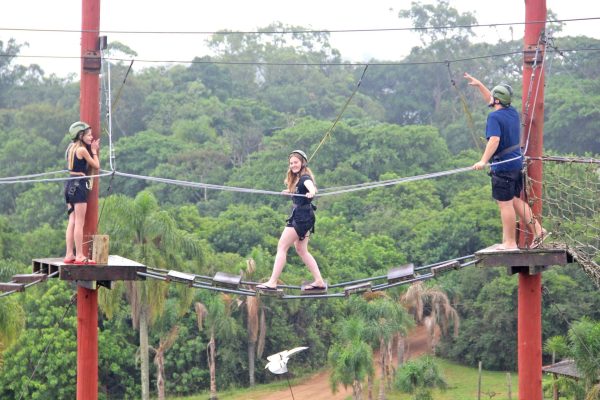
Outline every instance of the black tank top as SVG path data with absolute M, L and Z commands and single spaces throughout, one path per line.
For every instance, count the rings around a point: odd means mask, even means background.
M 313 179 L 308 175 L 302 175 L 299 180 L 296 186 L 295 194 L 300 194 L 304 195 L 310 191 L 305 187 L 305 182 Z M 294 206 L 301 206 L 311 204 L 312 199 L 300 196 L 293 196 L 292 199 Z
M 79 159 L 77 158 L 76 151 L 78 146 L 74 144 L 69 148 L 67 150 L 67 159 L 69 166 L 69 170 L 72 172 L 79 172 L 87 175 L 88 166 L 87 162 L 85 158 Z M 72 168 L 71 165 L 71 158 L 72 160 Z

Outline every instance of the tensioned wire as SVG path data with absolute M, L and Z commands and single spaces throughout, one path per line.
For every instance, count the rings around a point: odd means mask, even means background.
M 184 35 L 192 34 L 197 35 L 254 35 L 277 34 L 325 33 L 347 33 L 370 32 L 405 31 L 445 30 L 460 29 L 465 29 L 485 27 L 491 27 L 521 25 L 537 24 L 560 23 L 598 20 L 600 17 L 585 17 L 583 18 L 557 19 L 517 22 L 509 22 L 478 24 L 449 25 L 416 27 L 384 28 L 344 29 L 297 30 L 247 31 L 230 31 L 226 30 L 216 31 L 137 31 L 117 30 L 65 29 L 7 27 L 0 27 L 0 31 L 17 31 L 38 32 L 61 33 L 80 33 L 131 34 L 161 34 Z

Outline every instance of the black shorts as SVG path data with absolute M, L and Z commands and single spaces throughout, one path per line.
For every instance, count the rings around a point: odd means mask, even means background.
M 66 181 L 64 190 L 65 200 L 67 204 L 73 205 L 77 203 L 87 203 L 88 187 L 88 181 L 86 177 L 81 179 L 70 180 Z
M 491 172 L 492 192 L 492 197 L 498 201 L 509 201 L 516 197 L 519 197 L 523 187 L 523 175 L 521 170 L 515 170 L 511 171 L 499 171 Z
M 303 240 L 309 232 L 314 233 L 314 227 L 316 219 L 313 208 L 307 207 L 302 207 L 300 208 L 295 208 L 290 216 L 287 220 L 286 227 L 293 227 L 299 238 L 299 240 Z

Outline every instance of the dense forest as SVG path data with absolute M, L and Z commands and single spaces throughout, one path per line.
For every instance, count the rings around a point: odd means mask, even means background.
M 368 67 L 347 63 L 329 41 L 329 34 L 278 24 L 261 28 L 262 34 L 214 35 L 209 42 L 213 56 L 200 56 L 185 65 L 131 67 L 121 59 L 136 55 L 124 42 L 108 45 L 113 93 L 120 93 L 111 113 L 115 168 L 125 173 L 281 192 L 289 151 L 299 148 L 314 156 L 310 163 L 320 189 L 401 178 L 470 166 L 480 157 L 488 108 L 462 77 L 465 70 L 489 86 L 505 81 L 522 92 L 522 38 L 493 44 L 477 42 L 473 29 L 421 30 L 422 44 L 401 60 L 372 60 Z M 309 346 L 309 351 L 298 354 L 297 374 L 340 361 L 336 357 L 359 339 L 369 344 L 366 354 L 379 346 L 385 328 L 358 339 L 344 336 L 353 329 L 355 333 L 389 302 L 397 305 L 410 294 L 405 287 L 391 289 L 376 311 L 371 303 L 342 300 L 304 300 L 250 299 L 149 281 L 137 284 L 120 284 L 100 290 L 99 371 L 101 398 L 139 398 L 142 391 L 139 326 L 148 330 L 150 389 L 154 396 L 160 371 L 169 395 L 193 394 L 211 387 L 209 344 L 216 344 L 216 389 L 244 386 L 275 380 L 262 366 L 266 355 L 297 346 Z M 407 263 L 422 265 L 469 255 L 500 240 L 500 221 L 486 174 L 476 171 L 316 199 L 317 225 L 309 246 L 328 282 L 338 282 L 386 274 L 390 268 Z M 111 235 L 111 252 L 153 267 L 213 276 L 218 270 L 243 275 L 245 279 L 261 281 L 269 277 L 278 240 L 291 204 L 286 197 L 175 186 L 116 176 L 101 178 L 99 233 Z M 0 300 L 0 398 L 74 398 L 76 366 L 76 317 L 71 300 L 75 288 L 64 281 L 54 280 Z M 79 118 L 79 81 L 47 74 L 39 66 L 19 66 L 14 59 L 24 44 L 0 35 L 0 178 L 63 170 L 68 126 Z M 442 292 L 458 317 L 447 324 L 461 326 L 456 335 L 447 334 L 437 348 L 437 354 L 465 364 L 500 370 L 516 370 L 516 278 L 503 270 L 471 267 L 422 284 L 425 317 L 435 310 L 427 293 Z M 600 153 L 600 98 L 598 70 L 600 41 L 592 38 L 559 36 L 549 42 L 546 69 L 544 144 L 547 154 L 597 157 Z M 62 182 L 5 184 L 0 181 L 0 281 L 8 282 L 13 274 L 30 271 L 31 258 L 63 256 L 66 221 Z M 580 324 L 593 327 L 597 347 L 600 338 L 600 296 L 597 288 L 577 264 L 549 269 L 544 275 L 543 339 L 568 335 Z M 434 15 L 439 26 L 475 24 L 473 14 L 460 14 L 444 3 L 424 15 L 418 4 L 400 14 L 417 27 L 431 25 Z M 292 250 L 282 280 L 295 285 L 311 276 Z M 413 325 L 414 309 L 398 306 L 395 331 L 404 334 Z M 104 125 L 101 158 L 104 170 L 109 168 L 108 137 Z M 521 96 L 516 96 L 514 106 L 521 111 Z M 342 369 L 336 379 L 346 385 Z

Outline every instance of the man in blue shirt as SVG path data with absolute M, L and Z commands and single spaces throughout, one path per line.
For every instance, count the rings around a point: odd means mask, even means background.
M 512 89 L 509 85 L 501 84 L 494 87 L 491 91 L 478 80 L 465 72 L 464 76 L 468 81 L 469 85 L 477 87 L 490 108 L 495 109 L 488 116 L 486 127 L 486 133 L 487 145 L 480 160 L 473 165 L 473 169 L 482 170 L 491 160 L 492 196 L 499 205 L 503 229 L 503 238 L 502 243 L 496 250 L 518 250 L 516 239 L 516 218 L 517 214 L 532 235 L 533 239 L 531 248 L 539 247 L 547 233 L 535 218 L 529 205 L 520 198 L 520 194 L 523 188 L 523 176 L 522 172 L 523 158 L 520 147 L 520 120 L 518 112 L 511 106 L 512 96 Z

